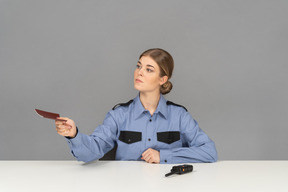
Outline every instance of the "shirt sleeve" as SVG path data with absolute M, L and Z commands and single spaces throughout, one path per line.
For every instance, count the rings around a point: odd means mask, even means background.
M 216 148 L 214 143 L 200 128 L 198 124 L 191 116 L 187 111 L 182 115 L 180 124 L 181 130 L 181 138 L 183 136 L 184 144 L 188 146 L 178 148 L 166 149 L 160 150 L 160 163 L 167 163 L 171 164 L 184 163 L 197 163 L 212 162 L 216 162 L 218 158 Z
M 79 161 L 89 162 L 100 158 L 104 156 L 104 154 L 111 150 L 114 146 L 117 132 L 117 124 L 111 113 L 110 111 L 106 116 L 102 125 L 99 125 L 91 135 L 88 135 L 82 134 L 79 130 L 77 136 L 71 139 L 67 138 L 68 144 L 71 150 L 71 152 L 77 159 Z

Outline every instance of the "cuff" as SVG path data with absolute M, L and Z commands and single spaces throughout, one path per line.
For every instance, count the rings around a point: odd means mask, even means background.
M 77 129 L 76 136 L 72 138 L 73 137 L 64 137 L 66 138 L 68 143 L 71 148 L 73 146 L 71 145 L 78 146 L 76 145 L 81 144 L 81 140 L 82 136 L 81 138 L 82 135 L 79 131 L 78 133 L 78 129 L 76 126 Z
M 163 149 L 165 150 L 160 150 L 160 164 L 171 164 L 172 162 L 172 151 L 167 149 Z
M 65 136 L 67 139 L 71 139 L 75 138 L 78 134 L 78 127 L 76 127 L 76 133 L 75 137 L 71 137 Z

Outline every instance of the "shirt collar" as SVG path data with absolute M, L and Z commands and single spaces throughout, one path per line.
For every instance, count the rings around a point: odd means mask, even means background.
M 163 117 L 167 119 L 167 117 L 168 111 L 166 102 L 167 102 L 163 95 L 161 94 L 160 93 L 160 98 L 156 111 L 155 110 L 154 114 L 159 113 L 160 113 L 164 116 Z M 134 103 L 134 105 L 135 119 L 139 117 L 141 115 L 146 111 L 147 111 L 143 106 L 140 100 L 140 94 L 138 94 L 138 95 L 134 100 L 135 105 Z

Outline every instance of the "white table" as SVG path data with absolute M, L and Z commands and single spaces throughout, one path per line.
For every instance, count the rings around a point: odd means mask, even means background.
M 0 161 L 0 192 L 6 192 L 35 191 L 40 192 L 47 191 L 51 192 L 58 191 L 67 191 L 72 192 L 89 191 L 102 192 L 111 191 L 116 192 L 120 191 L 127 192 L 133 191 L 138 192 L 152 192 L 156 191 L 171 192 L 179 192 L 183 191 L 188 192 L 217 191 L 228 192 L 253 192 L 257 191 L 262 192 L 288 192 L 288 161 L 220 161 L 216 163 L 198 164 L 192 164 L 194 168 L 194 172 L 183 175 L 176 175 L 165 178 L 165 174 L 169 172 L 173 165 L 169 165 L 149 164 L 144 162 L 130 161 L 97 161 L 87 164 L 75 161 Z

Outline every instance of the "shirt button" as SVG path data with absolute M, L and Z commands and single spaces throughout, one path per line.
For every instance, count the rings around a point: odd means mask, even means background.
M 149 141 L 151 141 L 150 137 L 148 140 Z

